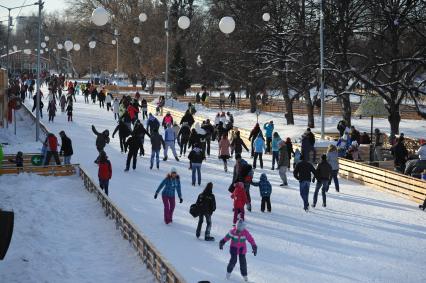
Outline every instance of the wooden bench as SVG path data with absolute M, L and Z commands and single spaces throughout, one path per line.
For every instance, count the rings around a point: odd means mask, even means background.
M 356 162 L 340 158 L 339 159 L 339 175 L 344 178 L 388 192 L 414 201 L 422 204 L 426 196 L 426 181 L 418 179 L 392 171 L 368 165 L 364 163 Z
M 78 170 L 78 164 L 72 164 L 70 165 L 60 165 L 38 166 L 25 166 L 21 168 L 13 167 L 4 167 L 0 168 L 0 175 L 9 174 L 32 173 L 39 175 L 46 176 L 66 176 L 75 175 Z
M 41 154 L 37 153 L 24 153 L 23 156 L 23 165 L 26 166 L 33 166 L 31 161 L 34 156 L 38 156 Z M 14 160 L 16 156 L 15 154 L 6 154 L 5 156 L 4 154 L 3 166 L 14 166 L 17 165 L 13 162 L 8 161 L 10 160 Z M 54 159 L 52 155 L 49 165 L 56 165 L 56 164 Z M 59 156 L 59 158 L 61 162 L 61 164 L 63 164 L 64 158 L 63 156 Z

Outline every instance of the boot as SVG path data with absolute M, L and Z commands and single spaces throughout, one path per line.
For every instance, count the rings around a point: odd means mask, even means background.
M 205 236 L 205 241 L 213 241 L 216 239 L 213 237 L 209 236 Z
M 250 213 L 251 211 L 251 203 L 248 203 L 247 205 L 247 209 Z
M 163 161 L 167 161 L 167 157 L 165 157 L 164 156 Z
M 322 206 L 325 207 L 326 207 L 326 203 L 323 203 Z
M 248 282 L 248 277 L 247 276 L 243 276 L 244 281 L 247 282 Z
M 176 155 L 175 157 L 175 160 L 178 161 L 179 161 L 179 159 Z
M 231 273 L 227 273 L 226 275 L 226 279 L 229 280 L 231 275 Z

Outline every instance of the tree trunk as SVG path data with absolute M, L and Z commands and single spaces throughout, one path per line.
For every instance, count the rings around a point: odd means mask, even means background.
M 342 94 L 342 95 L 338 97 L 338 102 L 340 103 L 341 109 L 342 118 L 347 122 L 348 127 L 352 126 L 351 125 L 351 118 L 352 110 L 350 100 L 350 95 L 348 94 Z
M 294 125 L 294 121 L 293 104 L 293 100 L 289 97 L 288 90 L 287 88 L 287 90 L 283 90 L 283 94 L 285 103 L 286 111 L 285 116 L 287 123 L 287 125 Z
M 151 83 L 150 90 L 150 94 L 153 94 L 154 92 L 156 79 L 154 78 L 152 78 Z
M 314 107 L 311 99 L 309 90 L 304 92 L 304 95 L 306 106 L 308 117 L 308 127 L 311 128 L 315 128 L 314 113 Z
M 250 100 L 250 109 L 251 113 L 255 113 L 257 108 L 256 97 L 256 93 L 253 88 L 247 88 L 248 93 Z
M 389 108 L 390 114 L 388 117 L 388 120 L 390 124 L 391 130 L 391 134 L 395 135 L 399 134 L 399 126 L 401 119 L 401 117 L 399 111 L 399 105 L 396 105 L 393 104 L 389 105 L 390 109 Z

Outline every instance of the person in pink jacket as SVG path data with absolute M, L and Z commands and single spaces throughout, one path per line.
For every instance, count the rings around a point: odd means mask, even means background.
M 225 133 L 222 138 L 219 142 L 219 159 L 222 159 L 224 164 L 224 171 L 227 172 L 227 161 L 230 157 L 230 144 L 227 133 L 226 135 Z
M 227 234 L 220 242 L 218 247 L 222 250 L 227 241 L 231 240 L 230 249 L 231 258 L 228 264 L 227 269 L 226 279 L 229 279 L 232 272 L 237 262 L 237 258 L 239 258 L 240 268 L 241 274 L 246 282 L 248 281 L 247 272 L 247 264 L 245 256 L 247 252 L 246 240 L 250 243 L 252 247 L 252 251 L 255 257 L 257 254 L 257 246 L 253 238 L 247 229 L 245 229 L 245 223 L 241 218 L 235 227 L 227 233 Z

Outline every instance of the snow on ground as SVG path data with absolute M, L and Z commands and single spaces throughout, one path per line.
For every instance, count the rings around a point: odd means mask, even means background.
M 69 177 L 45 177 L 27 174 L 22 174 L 18 176 L 6 175 L 0 177 L 0 207 L 5 210 L 13 210 L 15 214 L 15 220 L 14 231 L 8 253 L 5 258 L 0 264 L 0 282 L 146 282 L 155 282 L 151 273 L 146 269 L 134 250 L 122 238 L 120 234 L 111 221 L 106 218 L 95 197 L 86 191 L 81 180 L 77 176 Z
M 271 165 L 270 156 L 266 156 L 264 170 L 257 169 L 253 179 L 258 180 L 261 172 L 266 172 L 273 186 L 272 201 L 272 213 L 261 213 L 259 192 L 257 188 L 252 187 L 253 213 L 245 212 L 248 227 L 257 242 L 259 249 L 257 257 L 247 254 L 249 278 L 254 282 L 421 282 L 426 280 L 424 272 L 426 245 L 426 215 L 412 202 L 350 182 L 342 181 L 341 193 L 335 193 L 333 186 L 328 195 L 327 209 L 320 207 L 307 214 L 303 211 L 297 181 L 290 175 L 288 188 L 281 188 L 278 172 L 269 170 Z M 112 163 L 113 175 L 110 185 L 110 196 L 183 276 L 189 283 L 207 279 L 213 282 L 224 282 L 227 263 L 229 259 L 228 244 L 223 251 L 218 249 L 218 240 L 226 234 L 232 223 L 232 201 L 227 190 L 232 178 L 232 172 L 224 173 L 221 162 L 217 158 L 217 144 L 212 144 L 212 155 L 202 167 L 202 187 L 192 187 L 188 168 L 188 160 L 184 156 L 179 163 L 171 158 L 166 162 L 161 161 L 160 169 L 149 170 L 150 145 L 149 140 L 145 141 L 146 156 L 138 159 L 138 166 L 135 171 L 123 172 L 126 156 L 120 153 L 118 135 L 105 149 Z M 97 179 L 97 168 L 92 161 L 96 158 L 95 137 L 89 128 L 93 123 L 99 131 L 109 129 L 111 133 L 116 124 L 111 113 L 92 104 L 84 104 L 81 95 L 74 107 L 74 123 L 68 123 L 64 114 L 58 113 L 54 123 L 46 124 L 55 134 L 64 129 L 73 140 L 74 150 L 73 160 L 81 164 L 93 178 Z M 216 242 L 206 242 L 195 238 L 196 219 L 189 215 L 189 208 L 208 181 L 213 181 L 217 204 L 217 209 L 213 216 L 212 236 L 216 237 Z M 177 167 L 182 181 L 183 204 L 177 203 L 172 225 L 163 224 L 163 206 L 161 200 L 152 198 L 156 188 L 172 167 Z M 253 115 L 238 114 L 236 118 L 238 125 L 243 119 L 252 125 Z M 232 276 L 232 282 L 241 282 L 238 266 Z M 245 152 L 243 157 L 252 162 Z M 235 164 L 231 160 L 230 169 Z
M 261 126 L 265 123 L 273 120 L 275 125 L 275 131 L 278 131 L 282 138 L 289 137 L 297 141 L 307 128 L 307 116 L 295 115 L 295 125 L 288 125 L 283 113 L 261 112 L 258 118 Z M 405 134 L 406 137 L 421 138 L 426 138 L 426 120 L 402 120 L 400 124 L 400 132 Z M 239 127 L 251 130 L 254 126 L 256 122 L 256 113 L 250 113 L 250 110 L 238 110 L 234 108 L 227 108 L 222 111 L 229 111 L 234 115 L 235 121 L 235 125 Z M 352 123 L 359 131 L 370 133 L 371 129 L 371 119 L 367 118 L 359 119 L 359 117 L 352 117 Z M 200 115 L 214 121 L 214 117 L 220 111 L 217 109 L 211 109 L 196 104 L 197 111 L 196 115 Z M 325 118 L 325 132 L 337 132 L 337 124 L 343 118 L 339 117 L 334 116 Z M 383 132 L 390 134 L 390 126 L 388 120 L 383 118 L 374 118 L 374 128 L 378 128 Z M 167 100 L 166 106 L 171 107 L 185 111 L 187 108 L 187 104 L 173 100 Z M 321 122 L 321 118 L 317 114 L 315 121 L 316 128 L 312 129 L 315 132 L 320 132 Z

